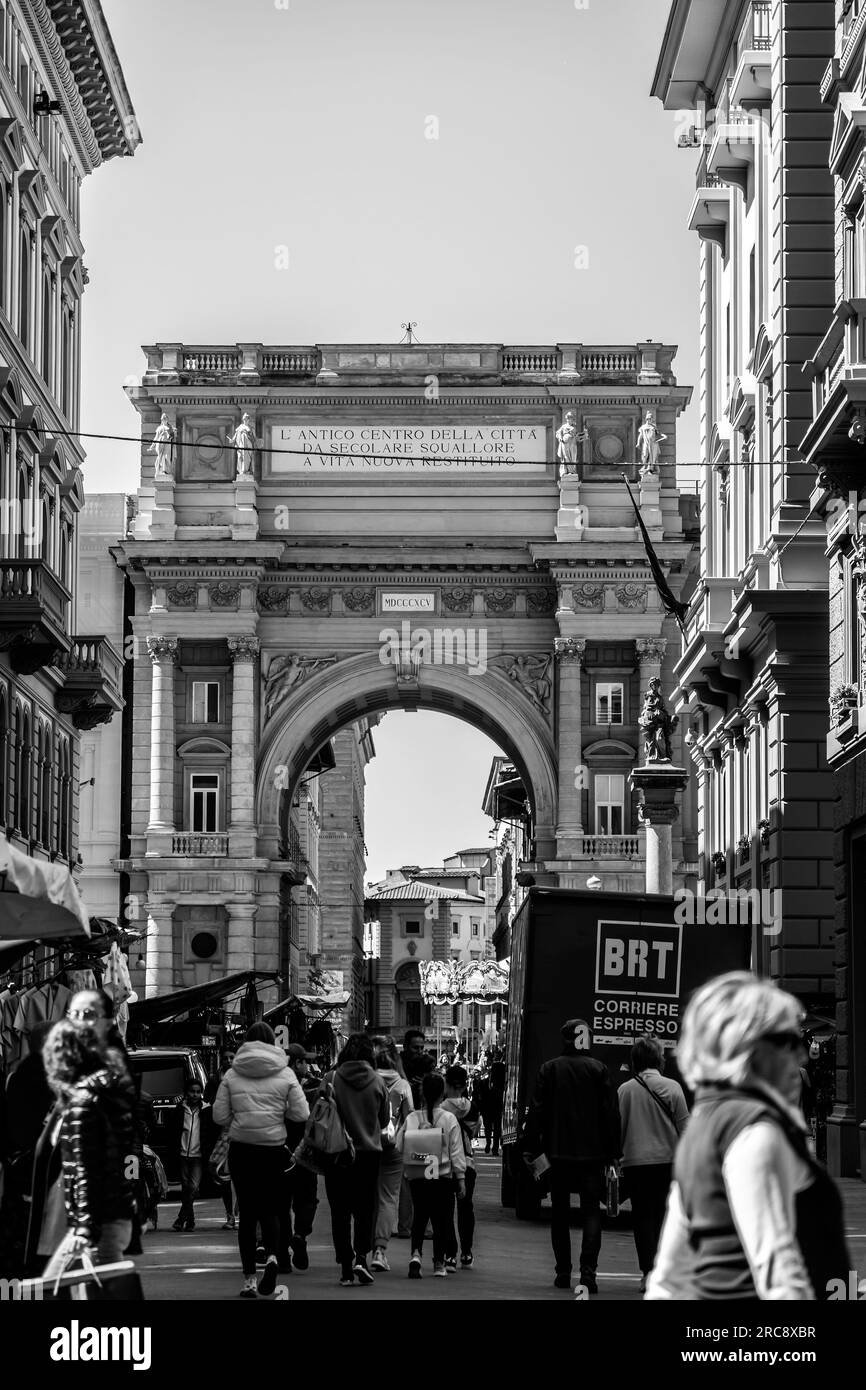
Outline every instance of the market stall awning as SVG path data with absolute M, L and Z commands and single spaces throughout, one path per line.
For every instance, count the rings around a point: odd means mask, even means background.
M 88 916 L 69 869 L 63 865 L 36 860 L 15 848 L 4 839 L 0 839 L 0 941 L 55 939 L 90 935 Z
M 147 1025 L 179 1018 L 209 1004 L 214 1004 L 235 994 L 240 994 L 251 984 L 261 981 L 274 982 L 279 972 L 244 971 L 164 995 L 138 1001 L 130 1006 L 130 1022 L 141 1025 Z

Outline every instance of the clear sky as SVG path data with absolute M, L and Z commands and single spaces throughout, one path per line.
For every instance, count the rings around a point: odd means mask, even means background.
M 121 388 L 144 369 L 139 345 L 153 342 L 298 344 L 398 340 L 409 317 L 422 341 L 633 343 L 650 338 L 681 345 L 674 365 L 681 382 L 695 383 L 697 370 L 697 238 L 685 228 L 695 167 L 694 153 L 676 149 L 677 120 L 648 96 L 670 0 L 523 0 L 181 0 L 102 0 L 144 138 L 134 158 L 110 164 L 86 181 L 81 200 L 89 282 L 84 301 L 82 430 L 136 436 L 138 419 Z M 417 798 L 414 848 L 375 802 L 385 774 L 370 770 L 369 877 L 404 862 L 427 862 L 479 840 L 480 800 L 493 746 L 450 720 L 424 741 L 434 782 L 447 759 L 447 796 Z M 91 492 L 136 489 L 137 447 L 92 442 L 84 476 Z M 387 719 L 375 735 L 382 767 L 399 766 L 404 727 L 433 728 L 432 715 Z M 697 430 L 694 404 L 681 431 L 680 460 L 695 457 Z M 289 269 L 277 269 L 278 247 L 287 249 Z

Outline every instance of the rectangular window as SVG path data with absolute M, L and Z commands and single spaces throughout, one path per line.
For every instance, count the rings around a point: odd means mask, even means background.
M 220 715 L 220 685 L 218 681 L 192 681 L 192 723 L 218 723 Z
M 405 923 L 404 932 L 405 936 L 414 935 L 420 936 L 422 933 L 420 920 L 408 920 Z
M 602 835 L 623 835 L 625 780 L 623 775 L 612 775 L 604 774 L 596 776 L 594 782 L 596 817 L 596 833 Z
M 405 1011 L 405 1024 L 409 1027 L 418 1027 L 422 1026 L 421 1019 L 421 1000 L 406 1000 L 404 1005 Z
M 452 921 L 452 936 L 460 936 L 460 925 L 459 921 Z
M 472 937 L 480 937 L 480 922 L 477 920 L 472 920 L 471 925 L 471 933 Z
M 219 807 L 220 777 L 218 773 L 212 774 L 191 774 L 190 794 L 192 821 L 192 830 L 196 832 L 216 832 L 219 827 Z
M 596 687 L 596 723 L 602 725 L 623 723 L 623 697 L 624 687 L 622 683 L 597 682 Z

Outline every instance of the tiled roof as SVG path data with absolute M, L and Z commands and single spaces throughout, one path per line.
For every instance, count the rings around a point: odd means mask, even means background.
M 389 886 L 370 891 L 366 895 L 369 900 L 415 900 L 420 902 L 441 899 L 452 901 L 463 901 L 483 904 L 486 899 L 477 895 L 472 895 L 458 889 L 449 889 L 416 880 L 412 882 Z

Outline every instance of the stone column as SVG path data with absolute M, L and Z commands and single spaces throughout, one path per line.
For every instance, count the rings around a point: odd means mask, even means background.
M 147 932 L 145 944 L 146 973 L 145 978 L 145 990 L 147 999 L 171 991 L 173 984 L 173 961 L 174 955 L 173 924 L 174 902 L 148 903 L 147 910 Z
M 148 653 L 152 663 L 150 791 L 150 811 L 148 828 L 148 855 L 170 850 L 170 837 L 175 828 L 174 817 L 175 733 L 174 704 L 174 666 L 177 660 L 178 642 L 177 637 L 151 636 L 146 639 Z M 151 836 L 159 836 L 159 843 L 151 844 Z
M 259 649 L 259 639 L 254 635 L 240 635 L 226 639 L 230 657 L 233 664 L 231 758 L 231 798 L 229 824 L 231 857 L 251 857 L 255 849 L 255 739 L 256 713 L 255 690 L 255 664 Z
M 580 840 L 583 832 L 581 816 L 581 794 L 583 789 L 581 709 L 581 667 L 585 653 L 585 640 L 571 637 L 555 638 L 555 656 L 557 668 L 557 741 L 558 771 L 557 860 L 573 859 L 580 853 Z
M 656 762 L 633 769 L 630 775 L 630 783 L 633 790 L 644 791 L 644 801 L 639 810 L 640 818 L 646 829 L 646 892 L 670 895 L 673 891 L 672 826 L 679 813 L 675 799 L 677 794 L 683 792 L 688 780 L 688 772 L 669 763 Z
M 639 704 L 641 708 L 648 692 L 650 679 L 661 677 L 661 670 L 667 644 L 667 639 L 661 637 L 635 638 L 636 657 L 640 668 L 639 693 Z
M 256 969 L 255 948 L 255 918 L 257 911 L 257 904 L 229 902 L 225 905 L 228 916 L 228 929 L 227 974 L 248 970 Z

